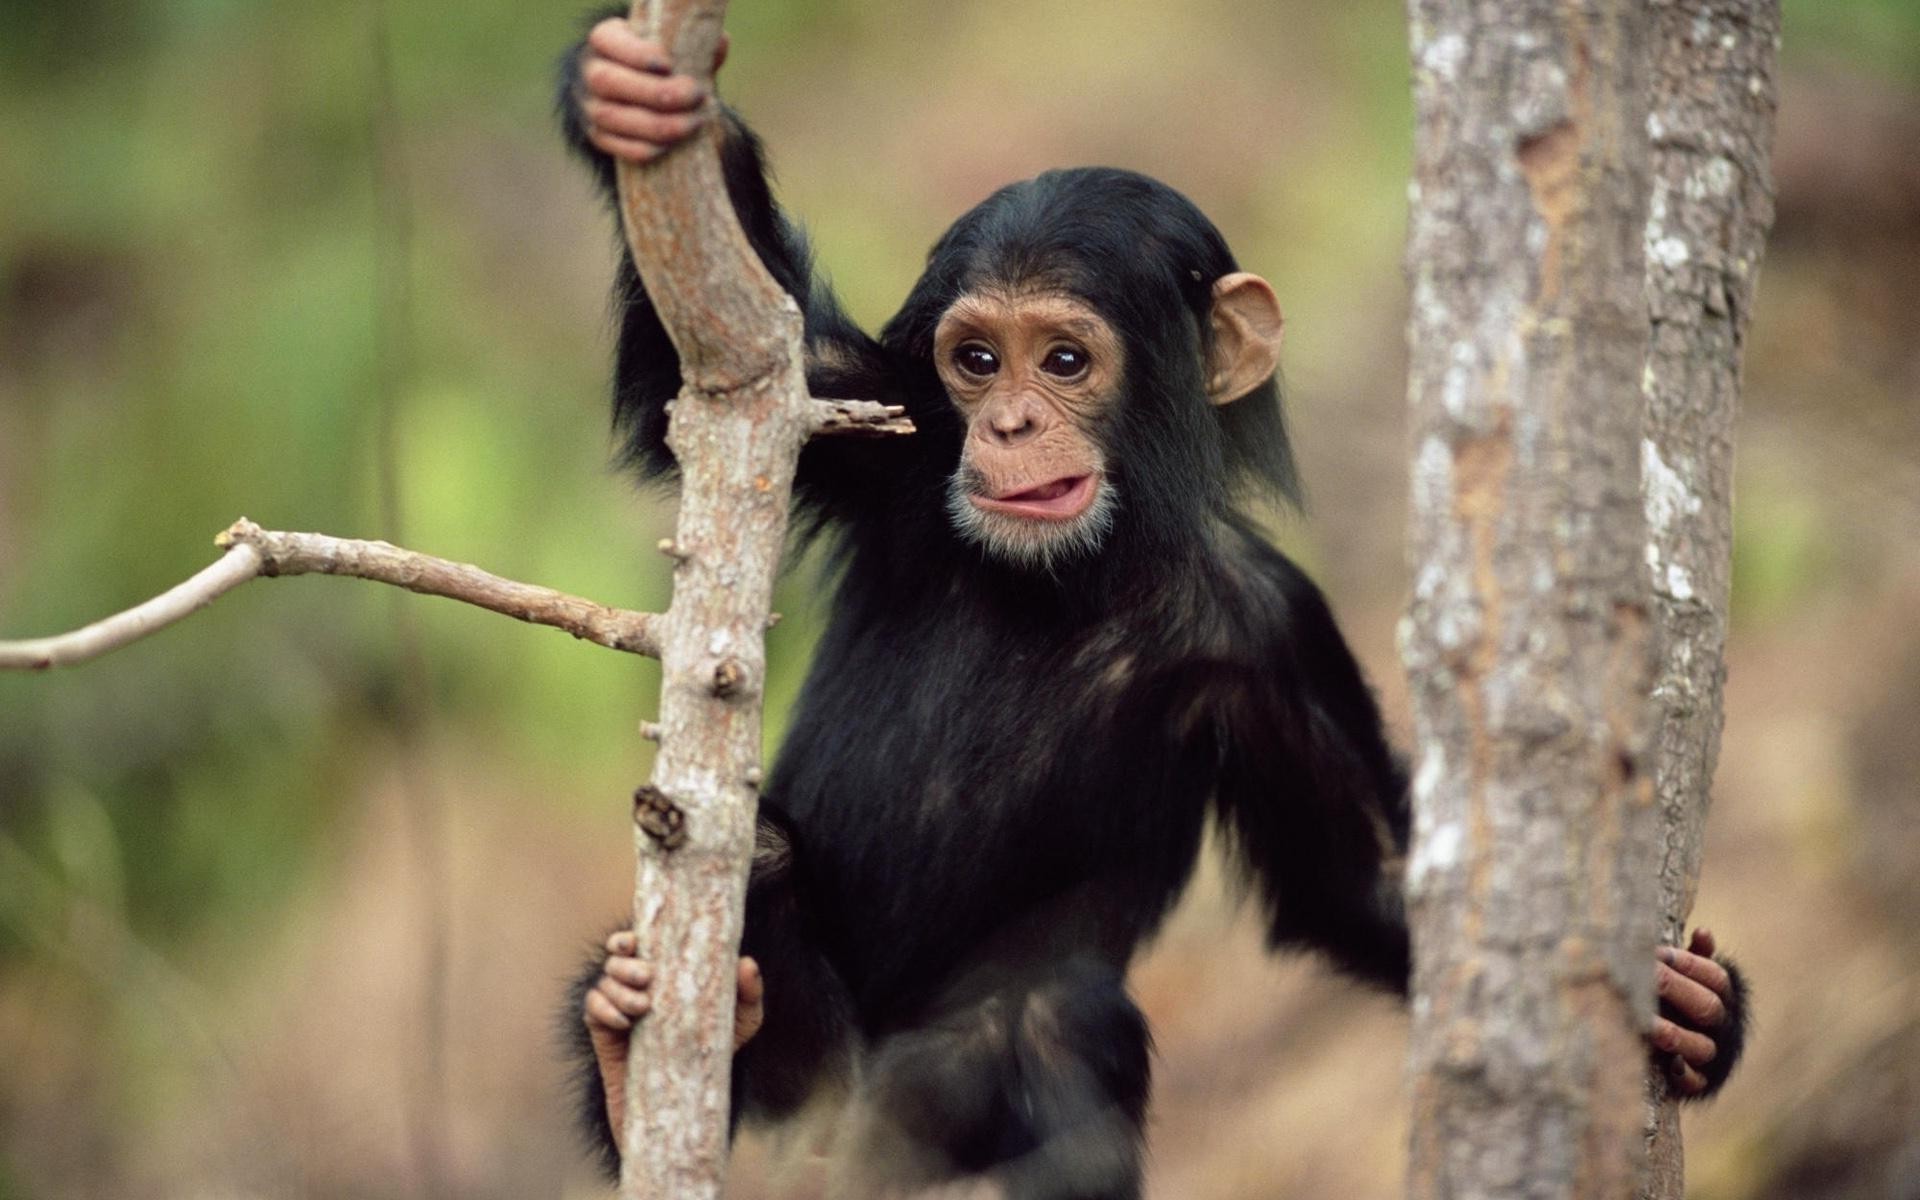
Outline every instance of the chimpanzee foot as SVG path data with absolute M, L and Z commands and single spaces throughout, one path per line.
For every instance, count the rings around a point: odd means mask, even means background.
M 621 930 L 609 935 L 605 943 L 606 955 L 599 980 L 586 992 L 581 1015 L 588 1030 L 601 1079 L 610 1127 L 617 1131 L 623 1127 L 628 1048 L 632 1028 L 651 1008 L 652 967 L 637 958 L 637 939 L 631 930 Z M 733 1047 L 736 1052 L 757 1033 L 764 1019 L 764 981 L 754 960 L 743 956 L 738 965 Z

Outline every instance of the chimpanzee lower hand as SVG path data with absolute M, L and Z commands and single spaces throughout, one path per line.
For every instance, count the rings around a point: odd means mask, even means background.
M 1746 1016 L 1745 987 L 1733 965 L 1716 961 L 1714 936 L 1704 928 L 1693 932 L 1687 949 L 1659 946 L 1656 985 L 1659 1008 L 1648 1039 L 1665 1069 L 1671 1093 L 1684 1100 L 1704 1097 L 1717 1090 L 1729 1075 L 1743 1047 Z
M 632 930 L 611 933 L 604 944 L 607 954 L 599 980 L 586 993 L 582 1013 L 590 1038 L 601 1078 L 609 1124 L 616 1133 L 623 1128 L 628 1047 L 632 1026 L 651 1009 L 652 968 L 637 958 L 637 942 Z M 736 1052 L 757 1033 L 764 1019 L 764 981 L 753 958 L 741 957 L 738 966 L 733 1048 Z
M 658 42 L 642 36 L 626 18 L 613 17 L 594 25 L 581 52 L 576 99 L 589 142 L 615 159 L 639 163 L 651 161 L 698 130 L 709 114 L 708 92 L 693 76 L 672 74 L 672 59 Z M 715 73 L 725 61 L 729 42 L 723 34 L 712 66 Z

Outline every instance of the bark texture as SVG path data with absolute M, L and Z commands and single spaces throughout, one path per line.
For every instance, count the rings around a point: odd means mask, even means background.
M 666 549 L 675 561 L 672 603 L 661 624 L 662 689 L 654 776 L 634 797 L 636 869 L 634 915 L 641 956 L 655 965 L 655 1004 L 631 1041 L 620 1195 L 628 1200 L 718 1200 L 728 1151 L 728 1110 L 737 953 L 755 820 L 767 627 L 773 586 L 785 539 L 791 483 L 799 448 L 816 424 L 805 384 L 799 309 L 766 273 L 741 232 L 727 198 L 715 143 L 720 126 L 711 121 L 697 137 L 652 164 L 618 170 L 625 226 L 638 271 L 680 355 L 684 387 L 672 407 L 668 440 L 682 472 L 676 539 Z M 709 78 L 725 6 L 719 0 L 637 0 L 634 23 L 669 49 L 679 72 Z
M 1410 0 L 1417 123 L 1409 240 L 1413 597 L 1402 635 L 1416 722 L 1415 834 L 1407 881 L 1416 952 L 1411 1060 L 1414 1112 L 1409 1194 L 1415 1197 L 1622 1197 L 1632 1194 L 1642 1145 L 1643 1030 L 1650 1014 L 1658 836 L 1646 742 L 1651 656 L 1639 463 L 1648 324 L 1644 296 L 1648 10 L 1607 0 Z
M 1656 727 L 1653 768 L 1663 844 L 1659 873 L 1662 939 L 1680 944 L 1696 893 L 1711 781 L 1719 753 L 1732 546 L 1733 425 L 1737 414 L 1742 350 L 1765 237 L 1773 216 L 1770 157 L 1776 101 L 1775 76 L 1780 23 L 1779 0 L 1653 0 L 1653 64 L 1648 128 L 1652 150 L 1652 184 L 1645 239 L 1652 338 L 1643 383 L 1647 409 L 1641 458 L 1648 537 L 1646 557 L 1663 660 L 1653 693 Z M 1683 1161 L 1676 1106 L 1657 1075 L 1650 1080 L 1648 1200 L 1678 1200 L 1683 1194 Z

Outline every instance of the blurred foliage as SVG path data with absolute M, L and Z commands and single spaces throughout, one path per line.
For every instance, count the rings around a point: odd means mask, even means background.
M 212 3 L 10 7 L 1 21 L 6 232 L 0 234 L 0 286 L 10 344 L 5 397 L 26 453 L 7 454 L 5 621 L 9 629 L 57 628 L 158 590 L 210 556 L 209 536 L 242 512 L 268 523 L 373 535 L 375 221 L 370 134 L 371 11 L 366 6 Z M 91 896 L 109 879 L 136 928 L 183 932 L 205 911 L 254 911 L 290 883 L 353 768 L 344 754 L 390 701 L 396 668 L 384 596 L 310 580 L 228 600 L 219 613 L 82 674 L 0 680 L 0 770 L 8 798 L 0 822 Z M 555 537 L 553 527 L 618 493 L 603 473 L 597 357 L 557 352 L 547 326 L 477 296 L 468 239 L 423 214 L 412 269 L 422 342 L 402 410 L 407 504 L 419 544 L 595 594 L 631 594 L 636 579 L 590 537 Z M 633 711 L 644 681 L 604 654 L 542 655 L 536 635 L 436 610 L 425 617 L 436 694 L 453 718 L 475 706 L 542 755 L 613 754 L 625 729 L 594 714 Z M 445 97 L 473 98 L 458 82 L 487 79 L 491 114 L 510 113 L 528 137 L 547 101 L 553 46 L 565 36 L 539 8 L 493 2 L 427 28 L 416 5 L 393 34 L 397 76 L 424 123 L 452 119 Z M 77 799 L 102 815 L 84 840 L 70 827 Z
M 1784 39 L 1790 56 L 1805 59 L 1825 58 L 1845 63 L 1849 69 L 1866 68 L 1910 81 L 1920 79 L 1920 5 L 1911 0 L 1783 0 Z
M 0 637 L 65 629 L 163 590 L 212 557 L 211 536 L 240 514 L 274 526 L 382 537 L 377 456 L 382 405 L 391 403 L 407 544 L 634 608 L 664 604 L 667 574 L 649 551 L 668 512 L 609 471 L 604 405 L 610 234 L 550 132 L 554 63 L 581 23 L 569 7 L 477 0 L 462 4 L 298 4 L 288 0 L 117 0 L 87 5 L 0 0 Z M 403 994 L 419 964 L 380 940 L 411 907 L 417 860 L 368 867 L 394 838 L 381 807 L 421 787 L 442 793 L 457 839 L 458 930 L 496 951 L 591 929 L 580 893 L 619 899 L 625 795 L 648 767 L 633 724 L 652 710 L 657 669 L 500 618 L 347 581 L 256 582 L 188 623 L 78 671 L 0 678 L 0 1062 L 29 1045 L 0 1094 L 0 1200 L 32 1194 L 27 1179 L 228 1179 L 170 1148 L 239 1136 L 182 1132 L 181 1012 L 223 1030 L 269 1028 L 307 970 L 369 971 Z M 1316 516 L 1277 526 L 1288 547 L 1327 576 L 1379 678 L 1399 586 L 1399 244 L 1409 137 L 1401 6 L 1395 0 L 1060 4 L 735 0 L 728 92 L 770 136 L 787 194 L 856 315 L 877 324 L 905 290 L 937 230 L 994 185 L 1051 164 L 1097 160 L 1144 168 L 1185 188 L 1221 223 L 1245 264 L 1272 277 L 1290 309 L 1288 367 Z M 1873 570 L 1879 542 L 1835 545 L 1850 493 L 1810 483 L 1803 421 L 1768 392 L 1844 398 L 1851 420 L 1900 393 L 1899 347 L 1878 368 L 1805 332 L 1847 323 L 1834 272 L 1864 273 L 1815 249 L 1763 283 L 1760 325 L 1800 331 L 1756 350 L 1757 415 L 1744 449 L 1735 604 L 1743 634 L 1765 634 Z M 1920 5 L 1910 0 L 1786 0 L 1788 61 L 1910 82 L 1920 77 Z M 821 613 L 810 570 L 798 570 L 778 598 L 767 739 L 776 741 Z M 377 39 L 386 21 L 410 254 L 385 257 L 375 159 Z M 305 1158 L 300 1190 L 359 1195 L 409 1190 L 381 1173 L 408 1154 L 382 1142 L 352 1185 L 312 1185 L 348 1168 Z M 470 1194 L 515 1194 L 503 1150 L 469 1136 Z M 410 343 L 375 323 L 381 274 L 411 285 Z M 335 918 L 361 933 L 385 958 L 332 958 L 313 932 Z M 396 633 L 395 604 L 414 605 L 427 678 L 415 689 Z M 587 845 L 612 848 L 605 886 L 578 884 Z M 409 367 L 396 395 L 382 396 L 377 364 L 398 348 Z M 497 952 L 466 983 L 504 1006 Z M 103 945 L 164 983 L 132 993 Z M 369 1094 L 340 1081 L 328 1112 L 367 1113 Z M 511 1011 L 534 1022 L 551 982 L 535 977 Z M 288 1059 L 259 1051 L 260 1072 L 292 1079 Z M 501 881 L 496 851 L 526 864 L 515 885 Z M 1871 520 L 1908 512 L 1875 492 Z
M 1816 499 L 1763 470 L 1747 471 L 1734 516 L 1734 617 L 1742 626 L 1763 625 L 1793 611 L 1834 567 L 1834 548 L 1826 539 L 1825 518 Z

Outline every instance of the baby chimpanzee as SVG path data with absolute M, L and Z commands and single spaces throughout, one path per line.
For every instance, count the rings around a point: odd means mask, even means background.
M 605 20 L 567 61 L 562 104 L 568 137 L 611 193 L 614 159 L 651 160 L 710 120 L 724 122 L 723 164 L 736 212 L 765 265 L 805 310 L 813 394 L 904 404 L 920 432 L 903 440 L 816 440 L 803 451 L 795 492 L 803 529 L 832 536 L 838 577 L 831 614 L 785 744 L 768 781 L 747 916 L 734 1096 L 745 1119 L 780 1120 L 830 1080 L 853 1089 L 846 1169 L 834 1196 L 894 1195 L 947 1186 L 1033 1199 L 1137 1197 L 1150 1035 L 1124 984 L 1125 968 L 1189 881 L 1211 811 L 1261 899 L 1273 946 L 1315 948 L 1356 977 L 1404 994 L 1410 966 L 1399 875 L 1408 835 L 1407 784 L 1370 693 L 1319 591 L 1244 515 L 1249 497 L 1296 497 L 1296 481 L 1275 376 L 1283 320 L 1272 287 L 1238 267 L 1214 225 L 1172 188 L 1125 170 L 1067 169 L 1003 188 L 961 218 L 933 247 L 925 273 L 876 341 L 854 326 L 812 271 L 807 244 L 772 202 L 756 139 L 622 19 Z M 1717 1088 L 1741 1049 L 1740 986 L 1703 935 L 1657 964 L 1664 1009 L 1651 1037 L 1683 1095 Z M 670 475 L 665 408 L 680 386 L 677 358 L 629 261 L 620 264 L 615 409 L 631 457 L 646 475 Z M 650 973 L 619 934 L 577 992 L 589 1118 L 613 1163 L 628 1029 L 649 1007 Z

